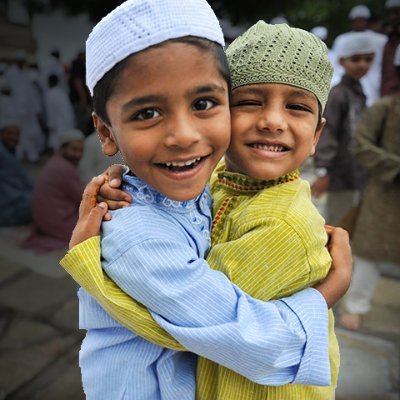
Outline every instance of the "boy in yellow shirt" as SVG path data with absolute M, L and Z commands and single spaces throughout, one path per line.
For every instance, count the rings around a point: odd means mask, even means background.
M 325 246 L 327 241 L 323 220 L 311 202 L 308 183 L 300 179 L 298 168 L 314 151 L 325 122 L 321 116 L 328 95 L 332 70 L 325 45 L 310 33 L 283 25 L 269 25 L 260 21 L 232 43 L 226 52 L 231 66 L 233 89 L 231 103 L 232 137 L 229 149 L 213 177 L 211 185 L 214 202 L 214 221 L 212 235 L 212 248 L 206 260 L 212 267 L 225 273 L 232 281 L 249 294 L 263 301 L 284 297 L 307 287 L 315 286 L 329 271 L 331 260 Z M 336 385 L 339 362 L 339 352 L 333 328 L 333 313 L 329 310 L 329 338 L 331 373 L 331 385 L 326 387 L 298 385 L 268 386 L 257 384 L 226 368 L 204 358 L 199 358 L 197 377 L 197 394 L 202 399 L 318 399 L 332 399 Z M 137 332 L 140 316 L 131 310 L 138 307 L 130 297 L 124 297 L 105 275 L 90 282 L 94 275 L 101 273 L 101 269 L 89 265 L 88 269 L 77 271 L 77 266 L 67 259 L 62 263 L 79 283 L 87 287 L 90 293 L 106 307 L 108 312 L 126 326 Z M 184 345 L 185 339 L 167 320 L 156 321 L 179 342 Z M 161 331 L 151 337 L 144 332 L 145 337 L 167 347 L 178 348 L 165 334 L 162 342 L 156 337 Z

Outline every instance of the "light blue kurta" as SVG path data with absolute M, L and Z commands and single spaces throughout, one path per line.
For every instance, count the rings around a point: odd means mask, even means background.
M 209 249 L 211 220 L 211 199 L 207 189 L 198 199 L 187 202 L 175 202 L 166 198 L 137 178 L 125 174 L 125 188 L 134 198 L 133 206 L 113 212 L 112 220 L 103 224 L 102 256 L 104 270 L 123 290 L 152 310 L 153 318 L 190 350 L 223 365 L 259 383 L 273 385 L 291 382 L 315 385 L 329 385 L 330 377 L 327 329 L 328 325 L 326 303 L 317 290 L 309 289 L 279 301 L 263 302 L 250 297 L 229 281 L 225 275 L 210 268 L 204 259 Z M 169 350 L 151 343 L 129 331 L 109 316 L 85 290 L 80 289 L 80 327 L 88 330 L 80 354 L 84 388 L 88 399 L 152 399 L 193 399 L 195 394 L 195 377 L 196 357 L 193 353 Z

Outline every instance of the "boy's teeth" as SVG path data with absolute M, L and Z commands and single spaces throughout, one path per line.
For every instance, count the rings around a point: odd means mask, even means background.
M 198 158 L 186 161 L 180 162 L 165 162 L 166 166 L 182 167 L 191 165 L 198 161 L 200 161 L 201 158 L 199 156 Z
M 276 152 L 279 152 L 284 151 L 284 147 L 280 145 L 271 145 L 271 146 L 259 144 L 254 144 L 253 147 L 260 149 Z

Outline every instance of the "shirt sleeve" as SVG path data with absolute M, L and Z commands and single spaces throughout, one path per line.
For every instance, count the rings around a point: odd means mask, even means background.
M 100 250 L 100 235 L 89 239 L 75 246 L 61 259 L 60 264 L 72 277 L 75 281 L 91 295 L 103 308 L 108 313 L 122 325 L 144 338 L 158 345 L 175 350 L 187 350 L 155 322 L 148 309 L 144 306 L 121 290 L 104 272 L 100 261 L 101 257 Z
M 328 340 L 325 323 L 327 310 L 319 292 L 311 288 L 283 300 L 268 303 L 253 299 L 236 287 L 236 297 L 231 302 L 237 307 L 227 321 L 217 321 L 209 326 L 207 332 L 203 327 L 182 325 L 182 321 L 172 321 L 173 316 L 164 316 L 154 313 L 155 320 L 190 350 L 223 365 L 260 384 L 274 385 L 291 382 L 317 385 L 321 383 L 320 377 L 324 375 L 329 382 L 329 370 L 327 354 Z M 291 225 L 279 218 L 269 218 L 257 227 L 251 227 L 251 231 L 230 242 L 213 246 L 207 259 L 208 263 L 233 278 L 240 288 L 264 300 L 277 299 L 309 286 L 324 278 L 330 267 L 330 256 L 324 245 L 324 238 L 314 234 L 306 244 Z M 208 318 L 212 313 L 213 304 L 221 304 L 225 299 L 225 295 L 223 299 L 217 298 L 209 304 L 200 305 L 196 313 L 205 313 Z M 306 336 L 305 347 L 301 349 L 291 335 L 296 332 L 298 339 L 304 329 Z M 262 249 L 266 242 L 276 244 Z M 254 279 L 264 283 L 254 286 Z M 193 297 L 193 304 L 198 304 L 197 298 Z M 271 346 L 276 350 L 275 355 L 271 350 Z M 318 326 L 319 317 L 322 325 Z M 278 364 L 283 368 L 275 368 Z M 186 312 L 181 309 L 181 315 Z M 197 293 L 196 289 L 190 293 Z
M 140 241 L 136 241 L 123 253 L 111 262 L 102 264 L 106 273 L 128 294 L 150 309 L 155 320 L 176 339 L 189 350 L 220 364 L 260 384 L 282 384 L 294 381 L 305 350 L 308 329 L 288 305 L 283 302 L 279 308 L 276 304 L 253 299 L 230 281 L 225 274 L 210 268 L 206 261 L 198 256 L 194 249 L 182 241 L 159 236 Z M 330 384 L 328 345 L 326 340 L 323 355 L 327 364 L 325 381 L 321 380 L 321 376 L 308 376 L 307 384 Z M 323 299 L 319 303 L 321 314 L 325 314 L 325 320 L 317 320 L 322 323 L 314 332 L 327 329 L 328 323 L 326 303 Z

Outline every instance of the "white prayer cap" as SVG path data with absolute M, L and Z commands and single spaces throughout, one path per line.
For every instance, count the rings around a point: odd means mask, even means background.
M 371 33 L 367 31 L 361 32 L 347 32 L 345 40 L 341 40 L 337 49 L 336 52 L 338 58 L 347 58 L 355 55 L 362 54 L 368 54 L 376 52 L 376 44 L 374 38 Z
M 313 28 L 312 28 L 310 32 L 316 36 L 323 41 L 325 41 L 328 35 L 328 31 L 326 27 L 322 26 L 317 26 Z
M 395 52 L 394 57 L 394 65 L 397 66 L 395 67 L 400 66 L 400 45 L 398 45 Z
M 400 0 L 387 0 L 385 4 L 385 8 L 389 8 L 400 7 Z
M 80 130 L 76 129 L 71 129 L 66 131 L 61 135 L 60 140 L 60 145 L 66 144 L 75 141 L 83 141 L 85 140 L 85 136 L 84 135 Z
M 93 29 L 86 42 L 86 83 L 92 95 L 97 82 L 118 63 L 130 55 L 170 39 L 188 36 L 194 36 L 207 39 L 218 43 L 224 47 L 224 36 L 216 16 L 206 0 L 127 0 L 102 19 Z
M 364 18 L 368 19 L 371 17 L 371 13 L 369 8 L 367 6 L 363 5 L 357 5 L 352 8 L 349 13 L 348 18 L 351 20 L 358 18 Z

